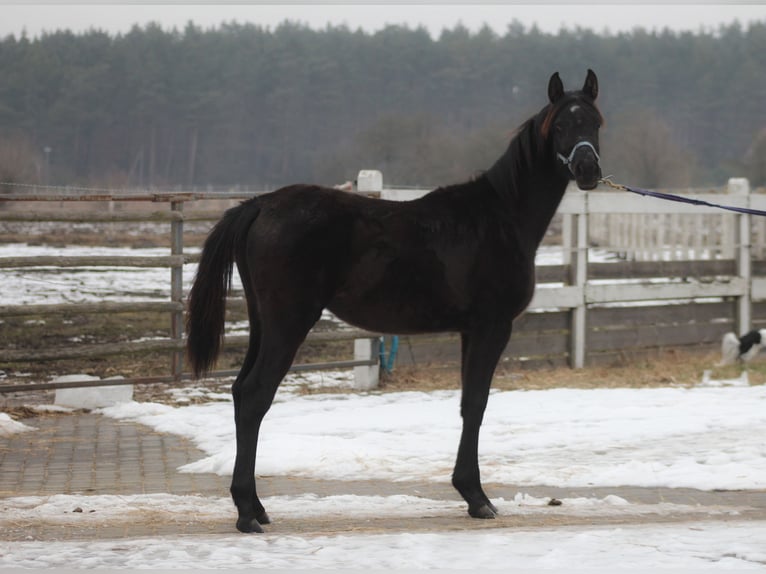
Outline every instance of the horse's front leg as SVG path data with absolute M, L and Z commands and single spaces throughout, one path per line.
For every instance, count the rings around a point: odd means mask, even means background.
M 475 518 L 495 518 L 498 509 L 492 504 L 482 488 L 478 460 L 478 445 L 480 428 L 487 403 L 490 386 L 497 363 L 510 338 L 511 326 L 510 322 L 506 325 L 489 330 L 462 334 L 462 386 L 461 415 L 463 423 L 461 438 L 452 479 L 452 483 L 468 504 L 468 514 Z

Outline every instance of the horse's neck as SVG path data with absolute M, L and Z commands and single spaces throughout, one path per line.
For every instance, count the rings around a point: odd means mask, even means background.
M 486 174 L 492 186 L 508 207 L 509 215 L 519 229 L 520 235 L 530 249 L 536 250 L 542 240 L 553 217 L 562 199 L 568 183 L 568 179 L 555 172 L 553 166 L 542 163 L 531 165 L 517 166 L 514 171 L 513 159 L 509 149 Z
M 534 177 L 525 189 L 520 206 L 520 224 L 527 229 L 535 242 L 535 250 L 542 241 L 563 197 L 568 184 L 568 179 L 546 173 L 543 177 Z

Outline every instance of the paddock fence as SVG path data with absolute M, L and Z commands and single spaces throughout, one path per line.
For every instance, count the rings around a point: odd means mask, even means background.
M 553 226 L 561 231 L 545 239 L 542 251 L 558 253 L 553 262 L 540 257 L 537 268 L 538 287 L 529 309 L 515 322 L 512 339 L 502 358 L 501 365 L 513 368 L 544 365 L 568 365 L 572 367 L 615 361 L 626 355 L 675 348 L 717 347 L 724 332 L 766 327 L 766 266 L 761 218 L 631 195 L 616 191 L 581 191 L 572 185 L 564 197 Z M 170 249 L 165 256 L 0 257 L 0 271 L 48 267 L 59 273 L 84 267 L 168 268 L 170 293 L 166 301 L 71 303 L 35 305 L 4 305 L 0 295 L 0 322 L 10 317 L 30 316 L 115 314 L 139 311 L 167 315 L 169 336 L 140 341 L 65 344 L 30 350 L 15 348 L 14 340 L 0 340 L 0 371 L 25 361 L 51 361 L 157 351 L 168 355 L 168 374 L 109 380 L 30 383 L 24 389 L 176 382 L 191 378 L 184 368 L 184 266 L 195 264 L 199 257 L 184 240 L 184 226 L 199 225 L 209 228 L 226 208 L 254 193 L 51 193 L 0 193 L 0 223 L 60 222 L 68 225 L 85 222 L 98 225 L 150 223 L 168 225 Z M 296 365 L 294 369 L 354 368 L 363 389 L 376 374 L 380 335 L 343 327 L 332 332 L 312 331 L 306 344 L 334 341 L 354 342 L 349 359 Z M 459 340 L 455 334 L 401 336 L 397 365 L 450 365 L 459 362 Z M 730 180 L 730 193 L 704 194 L 704 200 L 766 210 L 766 195 L 751 192 L 745 179 Z M 364 190 L 391 200 L 414 199 L 427 190 L 389 188 Z M 618 233 L 627 221 L 653 223 L 652 246 L 638 232 Z M 232 335 L 225 338 L 226 349 L 246 347 L 247 335 Z M 21 390 L 18 384 L 1 384 L 0 393 Z M 217 371 L 213 376 L 233 375 L 235 371 Z M 230 305 L 243 305 L 241 297 L 230 300 Z M 34 209 L 43 204 L 63 209 Z M 74 204 L 77 210 L 62 208 Z
M 0 384 L 0 393 L 20 391 L 117 385 L 170 383 L 192 379 L 191 374 L 185 371 L 185 355 L 184 321 L 186 306 L 183 279 L 184 266 L 196 264 L 200 254 L 185 252 L 184 224 L 201 223 L 208 228 L 220 218 L 225 208 L 252 197 L 253 193 L 200 192 L 188 193 L 34 193 L 0 194 L 0 223 L 55 223 L 100 225 L 140 223 L 165 224 L 169 231 L 169 253 L 164 256 L 20 256 L 0 257 L 0 271 L 49 268 L 54 273 L 86 268 L 165 268 L 169 270 L 169 299 L 165 301 L 149 301 L 0 305 L 0 325 L 6 318 L 26 316 L 38 317 L 132 313 L 164 313 L 168 318 L 169 336 L 136 341 L 65 344 L 41 348 L 15 348 L 12 340 L 0 341 L 0 371 L 8 370 L 14 364 L 30 362 L 53 362 L 68 359 L 88 359 L 126 354 L 165 353 L 169 356 L 168 374 L 159 376 L 117 377 L 95 380 L 73 380 L 46 382 Z M 292 371 L 353 368 L 357 387 L 362 389 L 376 385 L 377 378 L 379 334 L 346 327 L 335 331 L 311 331 L 305 345 L 339 342 L 349 342 L 349 359 L 295 364 Z M 249 336 L 245 335 L 226 335 L 224 348 L 231 350 L 247 348 Z M 244 298 L 240 292 L 229 298 L 227 308 L 245 308 Z M 186 205 L 212 203 L 220 207 L 213 210 L 184 210 Z M 237 375 L 237 369 L 211 372 L 209 378 Z M 125 204 L 141 206 L 123 211 Z M 65 207 L 76 203 L 79 209 L 69 210 Z M 28 241 L 36 242 L 34 234 L 29 234 Z M 34 210 L 44 203 L 49 209 Z M 12 203 L 16 209 L 3 209 Z
M 560 231 L 545 238 L 542 250 L 558 245 L 562 260 L 554 264 L 544 262 L 538 253 L 536 293 L 527 311 L 515 321 L 513 335 L 499 365 L 512 368 L 568 365 L 576 369 L 589 364 L 615 364 L 626 358 L 671 349 L 718 349 L 722 336 L 730 330 L 741 334 L 752 328 L 766 328 L 766 276 L 765 245 L 766 218 L 638 196 L 615 190 L 582 191 L 570 184 L 551 227 Z M 401 337 L 398 364 L 456 364 L 459 359 L 459 341 L 455 335 Z M 766 194 L 751 191 L 748 180 L 733 177 L 722 192 L 685 193 L 711 202 L 760 209 L 766 208 Z M 382 197 L 401 200 L 412 199 L 423 193 L 416 190 L 383 190 Z

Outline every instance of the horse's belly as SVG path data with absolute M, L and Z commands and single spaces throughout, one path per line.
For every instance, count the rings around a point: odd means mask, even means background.
M 331 312 L 344 321 L 356 327 L 372 331 L 396 334 L 404 334 L 462 330 L 464 321 L 462 311 L 449 304 L 439 304 L 422 296 L 410 293 L 403 297 L 394 299 L 387 298 L 369 299 L 361 297 L 338 297 L 327 307 Z

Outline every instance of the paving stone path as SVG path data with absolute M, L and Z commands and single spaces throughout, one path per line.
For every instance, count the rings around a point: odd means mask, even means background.
M 156 432 L 142 425 L 118 420 L 87 412 L 49 414 L 20 421 L 38 430 L 0 438 L 0 510 L 4 498 L 61 494 L 114 495 L 164 493 L 220 497 L 222 505 L 228 505 L 228 477 L 177 472 L 180 466 L 203 457 L 203 453 L 183 438 Z M 511 500 L 519 491 L 538 497 L 570 498 L 575 497 L 604 497 L 612 493 L 636 504 L 674 503 L 687 506 L 683 513 L 660 513 L 643 516 L 627 515 L 581 516 L 560 511 L 533 515 L 504 515 L 495 520 L 481 521 L 471 519 L 461 512 L 453 516 L 362 517 L 310 516 L 303 518 L 279 518 L 279 508 L 267 508 L 276 522 L 266 528 L 268 532 L 292 534 L 304 533 L 389 532 L 434 531 L 507 527 L 533 528 L 539 527 L 723 520 L 766 520 L 766 491 L 737 491 L 711 492 L 688 489 L 642 488 L 560 488 L 486 484 L 489 496 Z M 0 525 L 0 540 L 102 539 L 196 533 L 232 535 L 235 512 L 230 505 L 230 517 L 211 518 L 192 514 L 181 519 L 154 514 L 127 523 L 74 526 L 35 518 Z M 331 481 L 278 477 L 259 477 L 259 492 L 263 497 L 312 493 L 322 496 L 337 494 L 382 495 L 404 494 L 448 501 L 459 500 L 449 483 L 373 481 Z

